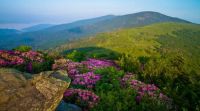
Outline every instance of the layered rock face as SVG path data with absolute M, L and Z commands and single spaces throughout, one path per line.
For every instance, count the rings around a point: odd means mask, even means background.
M 54 111 L 62 99 L 64 91 L 67 89 L 70 83 L 70 79 L 68 77 L 67 72 L 61 70 L 57 71 L 50 71 L 42 72 L 39 74 L 34 75 L 31 79 L 27 79 L 27 76 L 24 76 L 24 74 L 18 71 L 11 69 L 4 69 L 0 68 L 0 111 Z

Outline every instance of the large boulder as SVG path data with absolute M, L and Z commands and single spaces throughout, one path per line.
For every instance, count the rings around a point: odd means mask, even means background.
M 0 111 L 54 111 L 62 99 L 64 91 L 67 89 L 70 83 L 70 79 L 68 77 L 67 72 L 61 70 L 57 71 L 50 71 L 42 72 L 39 74 L 34 75 L 31 79 L 27 79 L 24 74 L 18 71 L 12 69 L 8 69 L 0 68 Z

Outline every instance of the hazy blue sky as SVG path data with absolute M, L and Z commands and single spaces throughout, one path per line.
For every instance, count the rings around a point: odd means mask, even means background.
M 0 0 L 0 28 L 4 27 L 13 28 L 18 28 L 23 27 L 23 25 L 31 24 L 46 23 L 55 23 L 53 24 L 62 23 L 67 23 L 72 21 L 100 16 L 111 14 L 118 15 L 133 13 L 143 11 L 156 11 L 171 16 L 182 18 L 196 23 L 200 23 L 200 0 Z

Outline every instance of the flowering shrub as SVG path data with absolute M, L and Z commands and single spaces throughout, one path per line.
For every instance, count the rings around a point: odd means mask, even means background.
M 4 60 L 6 62 L 3 62 L 0 64 L 0 66 L 15 65 L 19 65 L 23 64 L 27 61 L 30 61 L 43 62 L 43 55 L 40 53 L 33 51 L 24 52 L 16 51 L 10 51 L 0 50 L 0 58 L 2 62 Z
M 68 72 L 69 76 L 73 79 L 75 75 L 81 74 L 83 73 L 90 72 L 88 71 L 92 72 L 96 69 L 108 67 L 113 66 L 113 67 L 117 67 L 117 66 L 113 61 L 107 60 L 101 60 L 93 59 L 89 59 L 86 61 L 78 62 L 74 62 L 70 60 L 62 59 L 58 59 L 60 60 L 55 60 L 55 64 L 53 64 L 52 69 L 55 70 L 61 69 L 69 71 Z
M 0 66 L 4 66 L 19 65 L 24 64 L 25 60 L 22 58 L 18 56 L 18 54 L 19 52 L 12 51 L 8 51 L 0 50 Z
M 55 64 L 53 64 L 52 69 L 56 70 L 59 69 L 67 70 L 69 75 L 72 79 L 71 88 L 67 90 L 64 94 L 64 100 L 73 104 L 79 105 L 81 107 L 85 110 L 92 110 L 96 111 L 101 110 L 106 110 L 107 107 L 114 106 L 108 110 L 113 110 L 113 109 L 117 110 L 121 109 L 122 110 L 137 110 L 137 108 L 148 108 L 149 102 L 153 102 L 150 104 L 157 107 L 151 109 L 159 108 L 166 109 L 165 103 L 159 103 L 159 100 L 169 100 L 169 98 L 160 92 L 160 90 L 153 84 L 146 84 L 142 82 L 135 79 L 135 75 L 131 73 L 126 73 L 123 71 L 119 70 L 119 68 L 113 61 L 107 60 L 89 59 L 86 61 L 78 62 L 74 62 L 70 60 L 62 59 L 58 59 L 60 60 L 55 60 Z M 125 106 L 120 106 L 121 104 L 125 104 Z M 101 98 L 101 101 L 98 99 Z
M 100 80 L 100 75 L 97 75 L 96 73 L 96 75 L 92 72 L 88 72 L 88 73 L 76 75 L 75 75 L 74 79 L 75 78 L 72 83 L 74 85 L 78 85 L 85 86 L 87 88 L 93 88 L 96 83 L 96 82 Z
M 16 50 L 12 50 L 8 51 L 4 50 L 0 50 L 0 67 L 12 67 L 16 68 L 21 71 L 25 71 L 31 73 L 37 73 L 46 70 L 50 70 L 51 68 L 52 62 L 53 62 L 51 57 L 48 56 L 39 52 L 34 51 L 30 50 L 26 52 L 23 51 L 23 52 Z M 50 69 L 49 67 L 50 65 Z
M 83 64 L 76 62 L 74 62 L 70 60 L 62 59 L 58 59 L 60 60 L 55 60 L 55 64 L 52 65 L 52 69 L 55 70 L 62 69 L 63 70 L 67 70 L 69 75 L 69 77 L 71 77 L 73 79 L 75 75 L 80 74 L 80 73 L 79 69 L 83 66 Z
M 96 105 L 97 105 L 98 101 L 99 101 L 99 97 L 92 92 L 87 90 L 78 89 L 74 89 L 70 88 L 71 89 L 67 89 L 64 94 L 64 99 L 66 102 L 70 102 L 70 103 L 79 105 L 80 106 L 85 110 L 92 108 Z
M 27 59 L 31 61 L 42 62 L 43 62 L 43 55 L 42 54 L 31 50 L 31 51 L 21 53 L 19 56 L 20 56 Z
M 121 84 L 124 86 L 130 85 L 130 87 L 137 91 L 137 94 L 136 99 L 135 97 L 137 103 L 140 103 L 142 99 L 142 97 L 146 96 L 150 96 L 149 97 L 157 99 L 157 98 L 166 102 L 169 102 L 170 100 L 167 96 L 161 93 L 158 87 L 157 87 L 153 84 L 146 84 L 140 81 L 134 79 L 134 75 L 129 73 L 125 75 L 121 80 Z
M 133 79 L 135 79 L 135 75 L 131 73 L 128 73 L 124 75 L 120 82 L 121 82 L 121 86 L 124 87 L 128 87 L 129 86 L 129 82 Z
M 95 104 L 96 106 L 99 99 L 98 95 L 97 97 L 93 92 L 91 92 L 96 86 L 97 82 L 101 79 L 101 75 L 97 74 L 94 74 L 94 70 L 96 69 L 103 68 L 111 66 L 117 66 L 113 63 L 115 62 L 105 60 L 89 59 L 87 61 L 79 62 L 74 62 L 70 60 L 62 59 L 58 59 L 60 60 L 55 60 L 55 64 L 53 64 L 52 69 L 55 70 L 61 69 L 66 70 L 67 70 L 70 77 L 71 77 L 72 81 L 71 87 L 76 88 L 90 89 L 91 91 L 84 90 L 80 89 L 68 89 L 64 94 L 64 99 L 66 102 L 70 102 L 76 104 L 80 106 L 84 109 L 92 109 Z
M 67 70 L 70 76 L 70 77 L 75 78 L 73 77 L 79 74 L 81 74 L 82 71 L 81 71 L 83 68 L 83 64 L 81 63 L 76 62 L 68 61 L 67 66 Z
M 0 66 L 7 66 L 8 64 L 8 62 L 2 59 L 0 59 Z
M 138 86 L 138 90 L 134 90 L 134 89 L 130 84 L 132 80 L 135 80 L 135 75 L 131 73 L 126 73 L 117 69 L 113 67 L 106 67 L 108 68 L 98 69 L 94 72 L 101 75 L 101 79 L 99 80 L 95 86 L 95 94 L 97 94 L 101 99 L 101 100 L 96 107 L 91 110 L 94 111 L 106 110 L 111 111 L 131 111 L 144 110 L 149 109 L 147 110 L 154 111 L 161 110 L 163 111 L 168 110 L 168 106 L 163 102 L 159 102 L 161 101 L 158 99 L 151 99 L 151 97 L 146 94 L 146 91 L 144 96 L 139 96 L 140 86 Z M 150 91 L 155 91 L 152 89 L 150 89 Z M 160 95 L 163 96 L 165 95 Z
M 81 62 L 88 67 L 87 68 L 90 70 L 93 70 L 102 68 L 109 67 L 114 66 L 112 67 L 117 67 L 117 66 L 113 61 L 107 60 L 103 60 L 93 59 L 89 59 L 86 61 Z

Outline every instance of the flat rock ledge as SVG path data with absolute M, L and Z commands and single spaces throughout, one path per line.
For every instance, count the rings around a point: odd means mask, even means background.
M 40 74 L 36 74 L 31 77 L 31 79 L 26 79 L 25 74 L 20 72 L 13 69 L 0 68 L 0 111 L 54 111 L 62 99 L 64 91 L 69 87 L 70 81 L 66 71 L 61 70 L 57 71 L 51 71 L 41 72 Z

